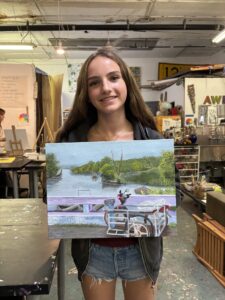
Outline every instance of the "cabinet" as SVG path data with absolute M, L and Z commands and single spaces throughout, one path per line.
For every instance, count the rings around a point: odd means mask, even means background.
M 198 179 L 199 175 L 199 166 L 200 150 L 200 146 L 196 145 L 178 145 L 180 146 L 175 146 L 174 151 L 175 164 L 179 172 L 180 178 L 180 183 L 191 182 L 193 176 L 196 181 Z
M 218 281 L 225 287 L 225 255 L 224 257 L 225 249 L 225 227 L 216 221 L 212 219 L 209 215 L 205 214 L 203 219 L 198 217 L 197 215 L 193 214 L 193 217 L 196 223 L 197 229 L 197 239 L 196 244 L 193 250 L 193 252 L 196 256 L 207 268 Z

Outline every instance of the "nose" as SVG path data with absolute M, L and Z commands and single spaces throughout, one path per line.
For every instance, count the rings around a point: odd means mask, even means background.
M 111 91 L 111 87 L 110 83 L 107 79 L 103 79 L 102 82 L 102 90 L 106 93 Z

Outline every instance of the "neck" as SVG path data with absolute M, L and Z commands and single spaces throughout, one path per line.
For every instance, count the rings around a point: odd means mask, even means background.
M 121 130 L 122 129 L 127 129 L 128 124 L 130 124 L 125 115 L 124 114 L 122 115 L 110 115 L 106 117 L 103 117 L 99 116 L 96 125 L 96 127 L 100 129 L 100 128 L 105 130 L 104 131 L 115 133 Z
M 124 117 L 126 116 L 117 116 L 115 117 L 111 115 L 106 118 L 102 118 L 99 116 L 98 120 L 90 130 L 89 135 L 89 139 L 92 140 L 106 141 L 115 140 L 128 140 L 133 139 L 133 129 L 132 124 Z

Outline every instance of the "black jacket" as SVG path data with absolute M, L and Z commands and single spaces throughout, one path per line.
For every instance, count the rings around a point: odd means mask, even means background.
M 143 262 L 148 275 L 155 284 L 158 276 L 163 253 L 162 237 L 142 237 L 138 239 L 140 248 Z M 71 250 L 73 259 L 78 270 L 78 277 L 81 281 L 81 277 L 87 265 L 89 257 L 90 239 L 72 239 L 72 246 Z M 134 131 L 134 140 L 158 139 L 162 138 L 160 134 L 150 128 L 144 127 L 138 122 L 132 122 L 133 127 Z M 87 136 L 89 128 L 88 124 L 82 124 L 76 129 L 70 132 L 66 138 L 61 139 L 61 142 L 82 142 L 87 141 Z

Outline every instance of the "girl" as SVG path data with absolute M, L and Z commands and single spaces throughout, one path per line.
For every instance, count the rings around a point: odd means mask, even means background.
M 67 120 L 57 135 L 57 142 L 105 141 L 153 139 L 162 138 L 157 131 L 153 116 L 145 104 L 132 74 L 122 59 L 110 49 L 104 47 L 87 58 L 81 69 L 77 84 L 77 89 L 73 106 Z M 72 240 L 72 255 L 78 271 L 78 277 L 81 282 L 85 300 L 115 300 L 116 279 L 121 277 L 125 300 L 155 300 L 155 286 L 159 271 L 162 255 L 162 238 L 149 238 L 119 238 L 86 240 L 86 239 Z

